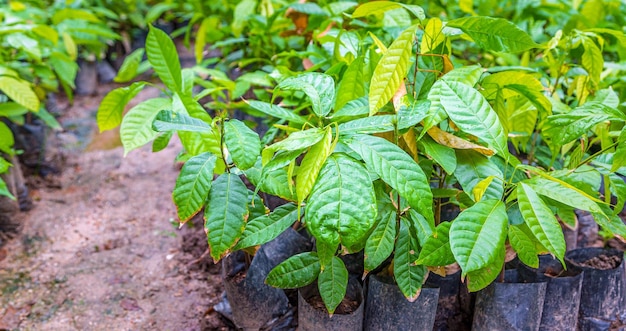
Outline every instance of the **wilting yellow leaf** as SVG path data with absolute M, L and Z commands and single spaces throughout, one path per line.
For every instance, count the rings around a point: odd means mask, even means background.
M 486 147 L 473 143 L 461 138 L 446 132 L 442 130 L 437 127 L 431 127 L 427 132 L 430 137 L 438 143 L 442 145 L 450 147 L 456 149 L 471 149 L 476 151 L 484 155 L 489 156 L 494 155 L 494 151 Z

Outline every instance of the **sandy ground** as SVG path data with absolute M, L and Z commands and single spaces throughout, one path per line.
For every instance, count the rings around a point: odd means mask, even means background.
M 60 120 L 65 130 L 52 135 L 67 159 L 62 174 L 46 179 L 30 192 L 35 208 L 19 215 L 23 223 L 23 232 L 0 250 L 0 329 L 39 330 L 206 330 L 225 329 L 211 308 L 219 299 L 222 287 L 216 266 L 200 267 L 194 262 L 204 251 L 202 240 L 194 247 L 183 249 L 186 238 L 197 236 L 201 229 L 177 229 L 175 209 L 170 196 L 178 171 L 173 159 L 181 148 L 175 142 L 159 154 L 150 153 L 150 145 L 133 152 L 125 159 L 121 147 L 103 150 L 117 145 L 116 133 L 96 134 L 95 115 L 100 97 L 77 99 Z M 159 91 L 152 89 L 141 93 L 140 99 L 157 96 Z

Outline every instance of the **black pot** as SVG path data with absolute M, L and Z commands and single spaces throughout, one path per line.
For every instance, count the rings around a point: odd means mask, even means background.
M 565 258 L 568 268 L 584 271 L 578 319 L 578 330 L 608 330 L 612 322 L 616 320 L 622 315 L 626 313 L 626 273 L 624 267 L 624 253 L 618 250 L 598 248 L 582 248 L 567 252 Z
M 272 241 L 262 246 L 255 255 L 244 277 L 241 273 L 245 272 L 246 262 L 246 254 L 240 251 L 233 253 L 223 260 L 222 272 L 226 294 L 232 310 L 233 322 L 240 328 L 246 330 L 257 330 L 263 327 L 270 328 L 277 323 L 283 323 L 284 317 L 289 311 L 289 301 L 284 291 L 265 284 L 265 279 L 270 271 L 277 265 L 289 257 L 307 250 L 310 246 L 308 240 L 289 227 L 285 232 Z
M 298 295 L 298 331 L 316 331 L 320 330 L 329 331 L 361 331 L 363 327 L 364 303 L 362 286 L 357 278 L 351 277 L 348 282 L 346 297 L 344 300 L 355 302 L 359 305 L 355 310 L 345 313 L 341 313 L 338 308 L 332 316 L 329 316 L 328 311 L 320 303 L 321 299 L 319 293 L 316 282 L 299 290 Z
M 518 268 L 520 281 L 525 282 L 547 282 L 547 286 L 542 315 L 541 322 L 539 330 L 543 331 L 558 330 L 576 330 L 580 303 L 583 274 L 582 270 L 575 270 L 572 268 L 564 270 L 561 262 L 548 255 L 539 256 L 540 263 L 537 269 L 531 268 L 521 263 Z
M 97 65 L 95 61 L 90 61 L 79 59 L 78 61 L 79 69 L 76 76 L 75 80 L 76 90 L 75 89 L 76 94 L 81 96 L 94 95 L 96 91 L 98 83 L 98 74 Z
M 409 302 L 404 296 L 396 284 L 390 279 L 386 279 L 372 274 L 369 278 L 367 297 L 364 330 L 383 330 L 387 331 L 396 330 L 432 330 L 435 320 L 440 289 L 438 288 L 423 288 L 419 296 L 415 302 Z
M 547 283 L 506 283 L 494 282 L 486 288 L 477 293 L 472 330 L 477 331 L 487 331 L 502 330 L 513 331 L 517 330 L 522 331 L 539 330 Z
M 429 287 L 439 288 L 439 292 L 437 310 L 434 324 L 433 331 L 462 331 L 471 329 L 472 319 L 472 295 L 461 281 L 461 272 L 458 271 L 452 274 L 442 277 L 431 272 L 428 277 L 425 285 Z

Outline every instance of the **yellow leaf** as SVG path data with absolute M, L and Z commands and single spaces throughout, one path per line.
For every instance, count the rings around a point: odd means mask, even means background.
M 490 176 L 477 183 L 476 186 L 472 189 L 472 193 L 475 201 L 480 201 L 482 198 L 485 192 L 493 180 L 495 176 Z
M 424 54 L 432 53 L 441 43 L 445 42 L 446 37 L 442 32 L 443 25 L 441 20 L 438 18 L 431 18 L 426 25 L 422 39 L 420 50 L 421 53 Z
M 402 138 L 406 144 L 410 155 L 414 158 L 416 162 L 418 157 L 417 138 L 415 132 L 413 128 L 402 135 Z
M 66 32 L 65 31 L 62 35 L 65 48 L 67 52 L 67 53 L 72 60 L 76 60 L 77 58 L 77 52 L 78 54 L 77 46 L 72 37 Z
M 442 145 L 457 149 L 471 149 L 476 151 L 481 154 L 488 156 L 494 155 L 494 151 L 486 147 L 470 142 L 459 137 L 453 135 L 442 130 L 437 127 L 432 127 L 427 132 L 430 137 L 438 143 Z

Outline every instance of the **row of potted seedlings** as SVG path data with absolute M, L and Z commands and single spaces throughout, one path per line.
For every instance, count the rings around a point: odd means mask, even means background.
M 184 163 L 172 194 L 182 224 L 203 210 L 211 256 L 216 262 L 222 260 L 225 286 L 235 324 L 244 330 L 282 328 L 290 324 L 289 304 L 298 306 L 299 329 L 442 329 L 455 325 L 487 330 L 504 329 L 600 328 L 621 317 L 624 307 L 623 253 L 607 251 L 609 280 L 600 281 L 584 253 L 568 252 L 560 223 L 575 227 L 574 209 L 588 211 L 608 235 L 626 238 L 626 226 L 615 212 L 622 208 L 610 203 L 611 193 L 622 201 L 618 174 L 624 174 L 624 150 L 616 147 L 623 141 L 626 116 L 619 108 L 619 98 L 611 88 L 570 106 L 547 96 L 538 76 L 514 66 L 490 71 L 475 65 L 455 67 L 450 61 L 450 40 L 461 35 L 494 52 L 524 52 L 540 48 L 525 32 L 506 20 L 478 17 L 450 20 L 444 27 L 439 19 L 426 20 L 417 8 L 384 1 L 360 5 L 351 15 L 353 20 L 401 8 L 421 21 L 397 34 L 389 47 L 368 35 L 351 34 L 351 38 L 360 38 L 345 67 L 327 69 L 329 73 L 279 71 L 255 72 L 279 82 L 267 101 L 236 102 L 229 99 L 238 86 L 216 70 L 198 66 L 182 70 L 173 42 L 164 32 L 151 26 L 144 48 L 149 64 L 165 86 L 163 97 L 143 101 L 122 116 L 124 105 L 149 83 L 139 82 L 112 91 L 103 101 L 97 115 L 101 131 L 119 126 L 125 153 L 151 142 L 154 152 L 164 148 L 176 132 L 185 150 L 177 159 Z M 263 116 L 270 125 L 262 137 L 245 122 L 231 117 L 230 106 Z M 610 126 L 601 150 L 586 149 L 598 126 Z M 261 196 L 275 196 L 290 202 L 269 211 Z M 517 253 L 519 267 L 508 270 L 504 262 Z M 441 217 L 448 206 L 461 207 L 457 216 Z M 600 177 L 611 187 L 598 194 Z M 209 96 L 211 113 L 199 102 Z M 566 88 L 558 76 L 552 89 Z M 572 281 L 565 292 L 558 283 Z M 556 304 L 571 304 L 565 312 Z M 545 271 L 525 270 L 524 264 Z M 193 85 L 205 87 L 198 94 Z M 526 296 L 532 303 L 522 304 Z

